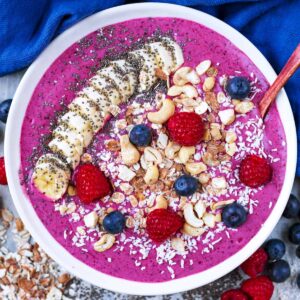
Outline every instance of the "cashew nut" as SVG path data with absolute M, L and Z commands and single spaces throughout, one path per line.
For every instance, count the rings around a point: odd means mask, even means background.
M 196 237 L 202 235 L 205 231 L 205 229 L 200 227 L 201 228 L 196 228 L 192 226 L 187 223 L 186 222 L 183 226 L 182 232 L 190 236 L 194 236 Z
M 198 96 L 198 92 L 196 88 L 194 86 L 190 85 L 186 84 L 188 85 L 178 86 L 175 85 L 169 88 L 167 94 L 170 96 L 178 96 L 182 94 L 189 98 L 195 98 Z
M 173 101 L 169 99 L 165 99 L 162 101 L 162 105 L 161 107 L 158 111 L 154 112 L 149 112 L 147 116 L 148 120 L 153 123 L 158 124 L 162 124 L 166 122 L 175 112 L 175 105 Z
M 184 217 L 187 223 L 194 227 L 199 228 L 197 227 L 202 227 L 204 223 L 203 222 L 201 219 L 197 218 L 194 212 L 193 205 L 191 203 L 187 203 L 184 208 L 183 211 Z
M 173 81 L 175 85 L 180 86 L 182 86 L 186 84 L 187 83 L 198 84 L 200 83 L 200 79 L 196 71 L 189 67 L 180 67 L 175 73 L 173 77 Z
M 203 201 L 200 200 L 195 204 L 194 209 L 198 217 L 198 218 L 202 218 L 206 211 L 206 207 Z
M 162 209 L 167 209 L 168 207 L 168 202 L 163 195 L 158 195 L 160 196 L 157 196 L 156 200 L 156 204 L 154 208 L 155 209 L 164 208 Z
M 215 217 L 214 215 L 209 213 L 205 213 L 203 217 L 204 224 L 209 227 L 212 228 L 215 226 Z
M 183 254 L 185 251 L 185 243 L 182 239 L 178 237 L 175 237 L 171 239 L 171 244 L 172 248 L 178 252 L 178 253 Z
M 122 135 L 124 136 L 120 136 L 121 154 L 122 160 L 124 163 L 125 164 L 130 166 L 133 165 L 138 162 L 140 158 L 140 154 L 138 150 L 130 143 L 128 135 Z
M 146 147 L 144 150 L 144 157 L 146 162 L 153 162 L 157 164 L 159 164 L 163 161 L 161 153 L 156 149 L 152 147 Z
M 185 166 L 186 171 L 192 175 L 197 175 L 207 170 L 207 166 L 204 163 L 200 162 L 189 162 L 191 163 L 186 163 Z
M 113 245 L 115 241 L 115 236 L 111 234 L 104 234 L 100 239 L 100 240 L 96 242 L 93 246 L 95 251 L 99 252 L 103 252 L 111 248 Z
M 174 159 L 177 152 L 180 150 L 181 146 L 171 141 L 170 141 L 167 146 L 165 150 L 165 154 L 167 158 L 172 159 Z
M 193 146 L 187 147 L 189 146 L 183 146 L 179 151 L 178 155 L 181 162 L 181 163 L 186 164 L 189 159 L 191 155 L 195 154 L 195 147 Z
M 203 90 L 206 92 L 209 91 L 213 89 L 215 85 L 215 77 L 207 77 L 204 82 L 203 86 Z
M 205 60 L 201 62 L 197 65 L 196 70 L 196 71 L 200 76 L 202 75 L 209 69 L 211 65 L 211 61 L 209 60 Z
M 159 171 L 157 165 L 153 165 L 149 166 L 144 177 L 144 180 L 146 184 L 153 184 L 157 182 L 159 177 Z
M 224 207 L 227 205 L 231 204 L 232 203 L 236 201 L 232 199 L 228 199 L 228 200 L 221 201 L 212 203 L 211 206 L 211 210 L 214 211 Z

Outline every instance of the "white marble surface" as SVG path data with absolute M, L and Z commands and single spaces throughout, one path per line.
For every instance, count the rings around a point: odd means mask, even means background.
M 136 297 L 112 293 L 92 286 L 80 280 L 76 280 L 77 288 L 77 294 L 74 299 L 86 300 L 91 299 L 160 299 L 191 299 L 216 300 L 224 289 L 237 287 L 242 279 L 242 276 L 239 271 L 235 271 L 230 274 L 209 285 L 187 292 L 170 296 L 146 297 Z M 296 247 L 287 242 L 286 237 L 289 224 L 297 221 L 292 219 L 292 221 L 282 218 L 272 233 L 272 237 L 278 237 L 284 239 L 287 243 L 287 252 L 284 258 L 289 261 L 292 271 L 292 277 L 284 283 L 276 285 L 276 290 L 272 298 L 274 300 L 295 300 L 300 299 L 300 291 L 295 284 L 295 279 L 298 273 L 300 273 L 300 260 L 294 255 Z M 13 98 L 16 89 L 24 73 L 25 72 L 19 72 L 14 74 L 8 75 L 0 78 L 0 101 L 11 98 Z M 8 188 L 4 186 L 0 186 L 0 205 L 6 207 L 15 212 L 12 200 L 10 196 Z M 5 126 L 1 124 L 0 127 L 0 154 L 3 155 L 3 145 Z M 300 194 L 300 179 L 296 179 L 294 186 L 293 191 L 299 198 Z

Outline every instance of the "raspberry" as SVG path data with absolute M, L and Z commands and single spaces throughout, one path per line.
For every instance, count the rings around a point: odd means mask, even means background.
M 247 155 L 241 163 L 239 173 L 239 177 L 241 181 L 241 182 L 250 187 L 255 188 L 256 188 L 267 183 L 271 180 L 272 176 L 272 169 L 267 160 L 256 155 Z
M 3 185 L 7 185 L 7 179 L 6 174 L 4 161 L 4 157 L 0 157 L 0 184 Z
M 225 292 L 221 295 L 221 300 L 248 300 L 248 298 L 246 294 L 244 294 L 244 292 L 238 289 L 233 289 Z
M 264 249 L 262 248 L 260 248 L 251 256 L 240 266 L 243 271 L 249 276 L 251 277 L 255 277 L 259 274 L 263 272 L 265 267 L 268 260 L 268 256 Z
M 75 173 L 75 182 L 76 186 L 77 194 L 81 201 L 87 204 L 91 202 L 96 199 L 109 195 L 111 190 L 111 186 L 108 180 L 102 172 L 95 166 L 91 164 L 83 164 L 85 165 L 80 165 L 77 169 Z
M 166 209 L 156 209 L 149 213 L 147 218 L 146 225 L 146 229 L 151 239 L 156 242 L 160 243 L 164 241 L 169 237 L 178 231 L 183 225 L 183 219 L 178 214 L 173 211 Z
M 179 144 L 183 146 L 193 146 L 197 144 L 202 140 L 204 133 L 204 124 L 200 116 L 193 112 L 181 112 L 173 115 L 168 121 L 167 126 L 169 133 L 171 139 Z
M 270 300 L 272 296 L 274 288 L 272 281 L 266 276 L 259 276 L 255 278 L 251 278 L 243 282 L 242 285 L 241 289 L 249 296 L 251 300 Z

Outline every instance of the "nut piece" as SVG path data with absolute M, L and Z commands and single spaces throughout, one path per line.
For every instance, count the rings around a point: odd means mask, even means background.
M 217 202 L 211 204 L 211 210 L 214 211 L 224 207 L 227 205 L 231 204 L 232 203 L 236 201 L 232 199 L 228 199 L 230 200 L 226 200 Z
M 124 165 L 120 165 L 118 169 L 119 171 L 118 177 L 122 180 L 128 182 L 132 180 L 136 175 L 136 173 L 131 170 L 126 166 Z
M 241 102 L 235 105 L 235 111 L 240 114 L 245 114 L 251 111 L 254 107 L 254 106 L 253 102 L 249 101 L 241 101 Z
M 119 192 L 114 192 L 111 197 L 110 199 L 115 203 L 119 204 L 123 202 L 125 199 L 125 195 L 123 193 Z
M 224 93 L 220 91 L 220 92 L 217 93 L 217 100 L 219 104 L 220 102 L 220 104 L 225 102 L 226 101 L 226 97 Z
M 172 248 L 178 252 L 179 254 L 183 254 L 185 251 L 185 243 L 181 238 L 175 237 L 171 239 L 171 244 Z
M 178 96 L 182 94 L 183 94 L 188 98 L 195 98 L 198 96 L 198 92 L 196 88 L 194 86 L 190 85 L 186 84 L 188 85 L 178 86 L 174 85 L 168 89 L 167 95 L 172 96 Z
M 191 162 L 186 164 L 185 165 L 186 171 L 192 175 L 197 175 L 207 170 L 207 167 L 204 163 L 200 162 Z
M 228 143 L 232 143 L 236 141 L 237 137 L 236 133 L 233 131 L 227 131 L 226 134 L 225 141 Z
M 201 173 L 199 176 L 199 182 L 202 184 L 206 184 L 208 183 L 210 179 L 210 175 L 207 173 Z
M 214 88 L 215 84 L 215 77 L 207 77 L 205 80 L 203 85 L 203 89 L 205 92 L 210 91 Z
M 167 146 L 165 150 L 165 154 L 167 158 L 172 159 L 174 159 L 177 152 L 180 150 L 181 146 L 171 141 L 170 141 Z
M 160 132 L 158 136 L 157 142 L 157 146 L 161 149 L 165 149 L 167 147 L 168 141 L 168 135 L 164 133 Z
M 169 99 L 165 99 L 162 101 L 162 105 L 161 107 L 158 111 L 154 112 L 149 112 L 147 116 L 148 120 L 153 123 L 158 124 L 162 124 L 166 122 L 175 112 L 175 105 L 173 101 Z
M 221 129 L 221 125 L 217 123 L 211 123 L 210 125 L 211 131 L 210 129 L 211 136 L 213 140 L 218 140 L 222 139 Z
M 164 197 L 163 195 L 159 195 L 156 199 L 156 204 L 154 208 L 155 209 L 164 208 L 162 209 L 167 209 L 168 207 L 168 202 Z
M 194 209 L 197 214 L 198 218 L 202 218 L 206 211 L 206 207 L 203 201 L 200 200 L 195 204 Z
M 207 112 L 208 108 L 209 107 L 207 103 L 203 101 L 202 100 L 196 108 L 195 106 L 195 113 L 199 114 L 200 115 L 205 114 L 203 113 Z
M 202 235 L 205 231 L 205 229 L 200 227 L 201 228 L 196 228 L 192 226 L 187 223 L 186 222 L 183 226 L 182 232 L 190 236 L 194 236 L 196 237 Z
M 205 225 L 211 228 L 213 228 L 215 225 L 215 217 L 214 215 L 209 213 L 205 213 L 202 219 L 203 219 Z
M 154 163 L 158 164 L 162 163 L 162 156 L 160 152 L 156 149 L 152 147 L 146 147 L 144 150 L 144 158 L 147 164 L 148 163 Z
M 195 85 L 200 83 L 200 79 L 196 71 L 189 67 L 180 67 L 175 73 L 173 77 L 173 81 L 176 86 L 182 86 L 186 84 L 186 83 L 190 83 L 195 84 Z
M 145 183 L 150 185 L 156 183 L 158 181 L 159 175 L 159 171 L 157 165 L 151 165 L 153 166 L 149 166 L 144 177 L 144 179 Z
M 183 146 L 179 151 L 178 155 L 181 162 L 181 163 L 186 164 L 189 159 L 191 155 L 195 154 L 195 147 L 193 146 L 187 147 L 189 146 Z
M 94 246 L 93 245 L 95 251 L 99 252 L 103 252 L 111 248 L 113 245 L 115 241 L 115 236 L 111 234 L 104 234 L 100 239 L 100 240 L 95 243 Z
M 138 150 L 135 147 L 135 146 L 130 143 L 128 135 L 122 135 L 124 136 L 120 136 L 121 154 L 122 159 L 123 163 L 129 166 L 133 165 L 138 162 L 140 158 L 140 154 Z
M 183 211 L 184 217 L 186 222 L 190 225 L 197 228 L 203 226 L 203 222 L 201 219 L 197 218 L 194 212 L 193 205 L 190 203 L 188 203 L 184 206 Z
M 98 221 L 98 216 L 96 212 L 94 211 L 91 212 L 84 216 L 84 223 L 86 227 L 91 228 L 95 228 L 96 225 Z
M 209 60 L 205 60 L 201 62 L 197 65 L 196 70 L 196 71 L 200 77 L 202 75 L 210 68 L 211 64 L 211 61 Z
M 221 120 L 222 124 L 227 125 L 229 125 L 234 122 L 235 118 L 235 113 L 233 109 L 225 109 L 227 110 L 223 110 L 218 113 L 219 116 Z
M 211 183 L 213 188 L 218 189 L 226 189 L 227 187 L 227 183 L 225 177 L 216 177 L 212 179 Z
M 226 153 L 231 156 L 232 156 L 236 153 L 237 149 L 236 143 L 229 143 L 231 144 L 226 143 L 225 145 Z

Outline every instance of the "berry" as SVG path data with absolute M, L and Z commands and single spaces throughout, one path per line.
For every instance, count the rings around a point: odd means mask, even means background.
M 251 278 L 243 282 L 242 285 L 241 289 L 249 296 L 251 300 L 270 300 L 272 296 L 274 288 L 272 281 L 266 276 L 259 276 L 255 278 Z
M 3 101 L 0 103 L 0 121 L 4 123 L 6 123 L 8 116 L 8 115 L 12 101 L 12 99 L 8 99 Z
M 126 221 L 124 216 L 121 212 L 117 211 L 113 211 L 105 216 L 103 220 L 103 226 L 106 231 L 110 233 L 115 234 L 122 232 L 125 227 L 125 221 Z
M 278 239 L 269 239 L 271 240 L 267 241 L 264 247 L 269 259 L 269 261 L 275 261 L 281 259 L 285 253 L 286 249 L 284 242 Z
M 5 168 L 4 157 L 0 157 L 0 184 L 3 185 L 7 185 L 7 181 L 6 172 Z
M 299 289 L 300 289 L 300 274 L 299 274 L 296 279 L 296 283 Z
M 300 244 L 300 223 L 296 223 L 290 227 L 289 230 L 289 239 L 292 243 L 296 244 Z
M 268 275 L 270 279 L 274 282 L 278 283 L 283 282 L 289 277 L 291 273 L 289 264 L 284 260 L 279 260 L 268 264 L 268 265 L 266 269 Z
M 176 233 L 183 225 L 183 219 L 178 214 L 173 211 L 166 209 L 156 209 L 149 213 L 146 222 L 146 229 L 148 233 L 150 238 L 155 242 L 160 243 L 164 241 L 172 235 Z
M 188 175 L 182 175 L 175 181 L 174 186 L 176 193 L 180 196 L 189 196 L 196 192 L 199 186 L 198 181 L 195 177 Z
M 193 112 L 180 112 L 173 115 L 168 121 L 167 126 L 170 137 L 172 140 L 183 146 L 195 146 L 196 144 L 200 143 L 203 137 L 204 133 L 204 124 L 201 117 L 197 114 Z
M 240 181 L 247 186 L 254 188 L 256 188 L 267 183 L 271 180 L 272 176 L 272 169 L 268 163 L 267 160 L 256 155 L 248 155 L 243 160 L 240 165 L 239 174 Z
M 283 216 L 286 218 L 293 218 L 297 217 L 300 211 L 300 202 L 295 196 L 291 194 L 288 201 L 285 209 L 283 213 Z
M 102 172 L 95 166 L 91 164 L 83 164 L 85 165 L 80 165 L 77 169 L 75 173 L 75 178 L 74 176 L 76 186 L 77 194 L 81 201 L 87 204 L 91 202 L 96 199 L 104 197 L 110 194 L 111 190 L 111 186 L 108 180 Z
M 242 99 L 246 99 L 244 98 L 248 97 L 250 90 L 250 83 L 248 79 L 244 77 L 240 77 L 238 76 L 236 77 L 230 78 L 227 82 L 225 88 L 227 92 L 231 97 L 232 98 L 241 100 Z
M 137 146 L 141 146 L 141 147 L 150 145 L 152 140 L 152 134 L 151 129 L 147 126 L 143 124 L 139 124 L 141 125 L 135 125 L 130 132 L 129 138 L 131 143 Z
M 232 228 L 236 228 L 240 226 L 244 223 L 246 222 L 247 217 L 247 213 L 244 207 L 238 203 L 233 203 L 224 207 L 222 213 L 222 220 L 227 227 Z
M 296 249 L 296 255 L 299 259 L 300 257 L 300 244 Z
M 251 277 L 255 277 L 259 274 L 263 272 L 267 262 L 268 258 L 267 254 L 264 249 L 260 248 L 241 265 L 241 269 L 245 272 L 244 273 Z
M 233 289 L 225 292 L 221 295 L 221 300 L 248 300 L 248 298 L 246 294 L 241 290 L 237 289 Z

